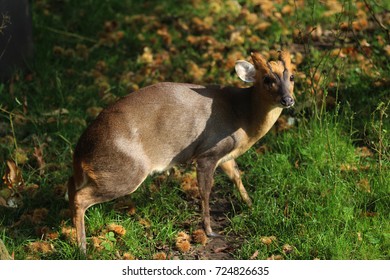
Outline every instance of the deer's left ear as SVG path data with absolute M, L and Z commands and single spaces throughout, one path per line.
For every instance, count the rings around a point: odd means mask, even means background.
M 267 64 L 267 60 L 260 54 L 256 52 L 252 52 L 251 55 L 254 65 L 257 71 L 261 72 L 261 76 L 264 76 L 270 72 L 269 68 Z
M 256 74 L 256 70 L 254 66 L 250 63 L 246 61 L 242 60 L 238 60 L 235 65 L 235 70 L 239 78 L 243 81 L 248 83 L 255 82 Z

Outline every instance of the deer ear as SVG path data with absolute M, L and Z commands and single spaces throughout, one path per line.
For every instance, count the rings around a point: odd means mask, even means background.
M 289 52 L 284 50 L 280 51 L 279 50 L 279 55 L 278 59 L 282 61 L 285 65 L 285 67 L 290 70 L 291 70 L 291 57 Z
M 250 63 L 246 61 L 242 60 L 238 60 L 235 65 L 235 70 L 239 78 L 243 81 L 248 83 L 255 82 L 256 74 L 256 70 L 254 66 Z

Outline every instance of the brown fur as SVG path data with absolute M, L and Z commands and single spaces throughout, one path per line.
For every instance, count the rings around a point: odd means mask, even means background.
M 251 54 L 255 67 L 246 62 L 243 63 L 242 76 L 254 82 L 254 86 L 250 88 L 237 88 L 214 86 L 206 87 L 192 84 L 170 83 L 161 83 L 144 88 L 125 97 L 103 111 L 81 136 L 74 153 L 74 174 L 69 183 L 69 196 L 78 242 L 82 251 L 86 253 L 86 242 L 84 218 L 85 212 L 90 206 L 134 192 L 149 174 L 167 169 L 174 165 L 196 161 L 197 165 L 197 177 L 202 203 L 202 214 L 205 231 L 208 236 L 214 236 L 210 223 L 209 197 L 213 183 L 213 173 L 219 165 L 237 187 L 242 198 L 248 205 L 253 204 L 242 183 L 240 173 L 234 159 L 242 154 L 267 133 L 279 117 L 283 108 L 293 104 L 290 57 L 287 53 L 281 52 L 280 57 L 283 61 L 268 62 L 258 53 Z M 266 75 L 274 79 L 272 83 L 265 83 Z

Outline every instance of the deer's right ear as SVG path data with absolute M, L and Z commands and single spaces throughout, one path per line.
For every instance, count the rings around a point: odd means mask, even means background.
M 235 70 L 239 78 L 243 81 L 248 83 L 255 82 L 256 74 L 256 70 L 253 64 L 243 60 L 238 60 L 235 65 Z

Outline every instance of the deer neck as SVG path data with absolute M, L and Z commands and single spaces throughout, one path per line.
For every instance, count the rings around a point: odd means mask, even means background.
M 250 137 L 253 143 L 257 142 L 261 138 L 270 130 L 280 116 L 282 112 L 283 108 L 275 106 L 275 105 L 270 103 L 257 92 L 255 92 L 256 88 L 252 94 L 252 99 L 251 106 L 252 120 L 250 130 Z

